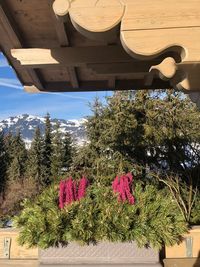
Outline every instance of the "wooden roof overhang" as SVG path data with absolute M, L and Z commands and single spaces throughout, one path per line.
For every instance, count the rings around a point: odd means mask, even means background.
M 107 90 L 142 89 L 160 89 L 173 88 L 190 92 L 200 91 L 200 0 L 163 0 L 146 0 L 140 1 L 128 0 L 4 0 L 0 2 L 0 49 L 6 57 L 15 70 L 26 91 L 31 92 L 47 91 L 54 92 Z

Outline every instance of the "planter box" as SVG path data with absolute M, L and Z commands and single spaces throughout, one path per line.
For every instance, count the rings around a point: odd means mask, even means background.
M 114 243 L 102 242 L 97 245 L 81 246 L 75 243 L 70 243 L 67 247 L 63 248 L 52 248 L 45 250 L 41 250 L 39 257 L 40 262 L 40 266 L 46 265 L 50 265 L 54 264 L 53 266 L 61 265 L 70 266 L 80 266 L 84 265 L 97 266 L 127 266 L 129 265 L 133 267 L 159 267 L 163 266 L 159 262 L 159 252 L 149 248 L 138 248 L 135 243 Z
M 2 228 L 1 230 L 0 228 L 0 260 L 6 260 L 10 261 L 10 264 L 12 259 L 23 260 L 34 259 L 38 259 L 38 249 L 27 249 L 27 248 L 23 246 L 19 246 L 17 240 L 19 233 L 19 231 L 11 228 L 7 229 Z M 1 261 L 0 262 L 0 266 L 2 266 L 1 263 Z
M 173 266 L 180 267 L 200 267 L 200 226 L 194 226 L 189 232 L 189 233 L 184 236 L 183 242 L 182 242 L 178 245 L 176 245 L 172 247 L 166 247 L 165 252 L 166 250 L 166 259 L 164 260 L 165 266 L 166 267 L 175 267 Z

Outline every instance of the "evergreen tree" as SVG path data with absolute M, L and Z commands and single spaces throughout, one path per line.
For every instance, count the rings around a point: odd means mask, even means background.
M 26 167 L 27 156 L 27 152 L 26 150 L 24 141 L 22 140 L 20 132 L 18 132 L 16 136 L 14 136 L 11 140 L 10 149 L 9 154 L 10 152 L 10 164 L 8 170 L 8 177 L 10 181 L 14 181 L 19 180 L 24 178 L 25 171 Z
M 51 126 L 50 115 L 48 112 L 45 119 L 45 132 L 43 144 L 42 149 L 42 166 L 41 177 L 43 184 L 47 185 L 50 184 L 51 180 L 51 175 L 52 177 L 51 171 L 51 167 L 52 149 L 52 143 Z
M 5 190 L 7 181 L 7 162 L 8 156 L 6 150 L 4 138 L 4 135 L 2 131 L 0 134 L 0 194 L 4 195 Z
M 61 175 L 62 167 L 62 138 L 60 130 L 60 124 L 57 122 L 56 124 L 55 133 L 52 140 L 52 151 L 51 166 L 51 170 L 52 178 L 53 180 L 57 178 Z
M 72 139 L 71 135 L 67 132 L 66 131 L 63 141 L 63 145 L 62 152 L 63 150 L 62 157 L 62 166 L 63 170 L 68 170 L 72 162 L 73 150 L 74 150 L 72 144 Z
M 26 171 L 27 177 L 29 177 L 33 179 L 36 183 L 38 187 L 42 186 L 41 176 L 42 170 L 42 140 L 41 133 L 39 127 L 37 127 L 35 131 L 34 139 L 33 139 L 30 150 L 28 156 L 27 170 Z
M 9 166 L 11 164 L 12 156 L 12 146 L 14 138 L 14 136 L 10 133 L 12 132 L 7 132 L 9 133 L 5 134 L 4 139 L 5 148 L 7 152 L 7 165 Z
M 105 106 L 95 101 L 93 111 L 93 115 L 88 119 L 87 128 L 88 138 L 90 142 L 89 147 L 95 153 L 100 155 L 108 150 L 114 153 L 118 152 L 132 163 L 138 163 L 151 168 L 161 169 L 166 171 L 183 173 L 192 168 L 199 166 L 200 162 L 199 144 L 200 142 L 200 113 L 190 101 L 180 93 L 171 91 L 161 92 L 137 91 L 139 92 L 118 92 L 107 99 L 107 105 Z
M 96 98 L 91 106 L 91 111 L 93 112 L 93 116 L 90 117 L 87 124 L 87 132 L 88 138 L 90 142 L 90 146 L 93 151 L 98 155 L 96 156 L 100 155 L 101 152 L 103 147 L 102 148 L 101 137 L 102 129 L 104 128 L 105 124 L 104 125 L 105 122 L 106 121 L 101 119 L 103 118 L 105 109 L 102 104 L 98 98 Z

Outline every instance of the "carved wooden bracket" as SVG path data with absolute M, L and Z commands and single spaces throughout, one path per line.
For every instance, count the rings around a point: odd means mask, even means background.
M 200 81 L 199 77 L 200 71 L 200 0 L 163 0 L 162 3 L 158 0 L 133 1 L 129 0 L 55 0 L 53 6 L 55 14 L 63 18 L 69 14 L 72 22 L 76 29 L 82 34 L 90 38 L 106 40 L 109 42 L 115 39 L 119 35 L 124 48 L 129 55 L 140 60 L 151 60 L 166 54 L 166 57 L 160 65 L 154 66 L 149 70 L 157 75 L 162 79 L 169 80 L 173 87 L 179 90 L 190 91 L 200 91 Z

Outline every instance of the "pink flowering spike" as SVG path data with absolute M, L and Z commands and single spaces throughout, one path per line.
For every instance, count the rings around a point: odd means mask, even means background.
M 120 178 L 116 177 L 112 184 L 112 186 L 114 193 L 118 193 L 118 202 L 123 202 L 128 201 L 132 206 L 135 202 L 135 199 L 131 192 L 132 187 L 133 177 L 131 173 L 127 173 L 129 174 L 123 175 Z
M 124 176 L 121 176 L 120 179 L 120 188 L 119 186 L 120 194 L 121 198 L 123 202 L 126 201 L 125 187 L 124 180 Z
M 133 175 L 130 173 L 126 174 L 127 178 L 128 176 L 129 182 L 130 183 L 132 183 L 133 179 Z
M 68 186 L 68 180 L 66 180 L 65 185 L 65 205 L 68 205 L 69 203 L 69 199 Z
M 65 181 L 61 181 L 59 187 L 59 205 L 60 209 L 63 209 L 64 208 L 65 198 Z
M 73 186 L 73 181 L 71 176 L 68 181 L 68 186 L 69 200 L 69 204 L 70 204 L 74 201 Z
M 117 192 L 119 183 L 119 180 L 118 175 L 113 182 L 112 185 L 112 187 L 114 192 Z
M 76 181 L 73 181 L 73 189 L 74 201 L 76 201 L 78 197 L 77 192 L 77 186 Z
M 129 177 L 125 176 L 124 179 L 125 190 L 127 199 L 129 203 L 129 204 L 133 205 L 135 202 L 135 200 L 132 194 L 131 193 L 131 184 L 129 180 Z
M 79 184 L 78 193 L 78 200 L 80 200 L 84 197 L 87 184 L 87 181 L 85 177 L 84 177 L 80 180 Z
M 66 179 L 65 188 L 65 204 L 68 205 L 71 203 L 70 192 L 70 177 L 67 181 Z
M 85 197 L 86 191 L 86 189 L 88 185 L 89 184 L 87 179 L 84 177 L 80 180 L 79 184 L 78 193 L 78 200 L 80 200 Z

